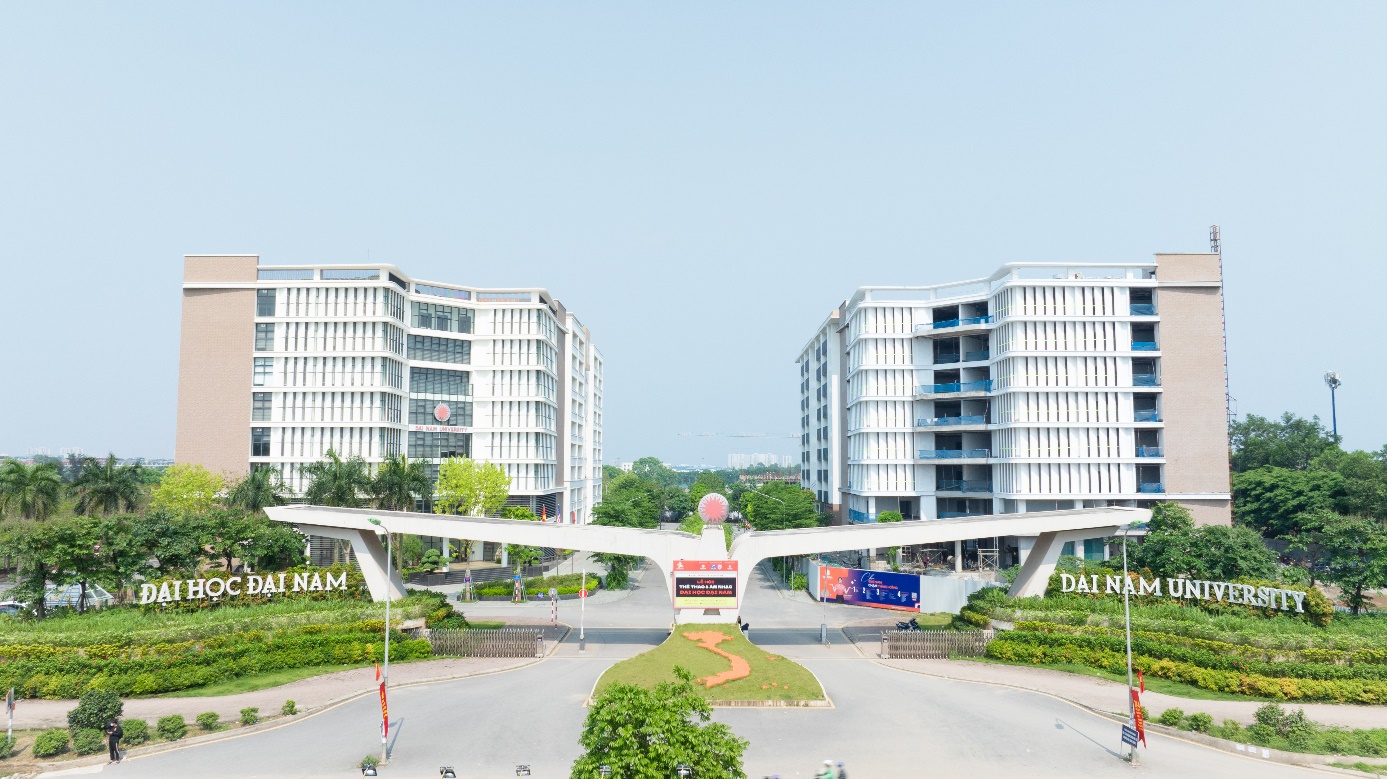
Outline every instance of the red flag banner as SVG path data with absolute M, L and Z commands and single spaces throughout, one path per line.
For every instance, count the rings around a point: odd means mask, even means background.
M 1137 674 L 1140 687 L 1140 691 L 1143 695 L 1145 691 L 1144 681 L 1144 677 L 1141 670 L 1137 670 Z
M 386 690 L 384 682 L 379 685 L 379 692 L 381 705 L 382 719 L 382 739 L 384 743 L 388 738 L 388 712 Z
M 1134 717 L 1134 724 L 1138 734 L 1141 744 L 1146 747 L 1144 728 L 1144 719 L 1138 691 L 1132 688 L 1131 693 L 1133 705 Z

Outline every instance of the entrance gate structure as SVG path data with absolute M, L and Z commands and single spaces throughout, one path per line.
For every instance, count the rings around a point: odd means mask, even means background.
M 809 528 L 739 534 L 728 547 L 721 526 L 705 528 L 701 536 L 678 531 L 551 523 L 508 519 L 301 505 L 266 507 L 270 519 L 295 525 L 305 532 L 351 542 L 371 596 L 377 601 L 404 597 L 404 583 L 395 569 L 387 576 L 386 550 L 377 533 L 386 532 L 647 557 L 669 580 L 676 560 L 737 560 L 737 594 L 744 595 L 753 567 L 765 558 L 949 542 L 1003 536 L 1035 537 L 1034 542 L 1009 593 L 1013 597 L 1042 596 L 1065 542 L 1116 534 L 1118 529 L 1149 520 L 1148 509 L 1113 507 Z M 725 609 L 721 615 L 701 615 L 697 621 L 733 621 L 738 615 Z

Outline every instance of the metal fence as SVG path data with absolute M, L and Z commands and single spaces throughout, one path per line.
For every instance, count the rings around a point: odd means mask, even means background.
M 493 630 L 477 629 L 434 629 L 429 631 L 428 639 L 435 655 L 470 657 L 543 657 L 545 653 L 545 641 L 543 631 L 536 628 L 502 628 Z
M 968 631 L 925 630 L 921 631 L 905 631 L 883 632 L 881 636 L 881 657 L 895 659 L 946 659 L 952 656 L 983 657 L 987 645 L 995 635 L 994 630 Z

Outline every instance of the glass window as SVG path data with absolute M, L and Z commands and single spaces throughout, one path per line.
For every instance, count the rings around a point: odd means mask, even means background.
M 257 275 L 257 280 L 312 280 L 315 272 L 311 269 L 259 269 Z
M 320 274 L 320 278 L 324 280 L 378 280 L 380 277 L 380 270 L 344 269 L 323 269 Z
M 258 357 L 254 358 L 253 379 L 253 386 L 267 386 L 273 370 L 273 358 L 264 358 Z
M 260 427 L 251 429 L 251 457 L 267 457 L 270 453 L 270 439 L 269 428 Z
M 449 401 L 426 398 L 410 398 L 409 423 L 415 425 L 443 425 L 457 427 L 470 427 L 473 423 L 473 403 L 466 401 Z M 447 408 L 439 409 L 440 404 Z M 440 415 L 445 418 L 439 420 Z
M 271 421 L 271 393 L 265 392 L 258 392 L 253 393 L 252 416 L 252 421 Z
M 413 302 L 412 306 L 413 312 L 413 326 L 418 328 L 471 334 L 473 330 L 473 313 L 471 309 L 432 303 Z
M 1071 541 L 1063 544 L 1061 552 L 1062 556 L 1075 556 L 1075 543 Z
M 464 371 L 411 367 L 410 372 L 410 395 L 422 394 L 461 397 L 471 395 L 470 383 L 470 374 Z
M 1103 539 L 1099 538 L 1095 539 L 1084 539 L 1084 559 L 1092 561 L 1102 561 L 1104 558 L 1104 549 L 1105 545 Z
M 410 335 L 409 340 L 409 357 L 416 360 L 465 364 L 470 364 L 471 341 L 429 336 Z
M 254 351 L 272 351 L 274 346 L 274 337 L 275 325 L 272 323 L 257 323 L 255 326 L 255 338 Z
M 407 456 L 411 459 L 434 459 L 454 457 L 471 457 L 471 433 L 435 432 L 423 432 L 411 431 L 409 435 Z
M 257 291 L 257 307 L 256 316 L 261 317 L 270 317 L 275 315 L 276 289 L 261 289 Z

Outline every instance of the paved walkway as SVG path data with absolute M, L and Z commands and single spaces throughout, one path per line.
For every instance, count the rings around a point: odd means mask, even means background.
M 1108 680 L 1045 669 L 958 660 L 880 660 L 881 665 L 945 679 L 993 683 L 1050 694 L 1100 711 L 1126 714 L 1126 685 Z M 1217 724 L 1226 718 L 1234 719 L 1246 726 L 1254 721 L 1253 714 L 1262 702 L 1198 700 L 1167 695 L 1148 690 L 1141 699 L 1153 718 L 1168 708 L 1180 708 L 1187 714 L 1202 712 L 1210 714 Z M 1363 729 L 1387 727 L 1387 707 L 1361 705 L 1281 702 L 1287 708 L 1303 708 L 1310 719 L 1321 724 Z
M 360 694 L 374 691 L 377 687 L 373 668 L 369 667 L 327 674 L 253 692 L 214 697 L 152 698 L 126 699 L 123 717 L 143 719 L 153 724 L 158 718 L 172 714 L 182 714 L 191 723 L 197 714 L 215 710 L 224 721 L 237 722 L 241 708 L 258 707 L 262 716 L 278 715 L 285 700 L 293 699 L 299 711 L 310 711 Z M 537 662 L 533 659 L 498 658 L 450 658 L 446 659 L 396 664 L 390 670 L 390 687 L 394 688 L 420 682 L 462 678 L 518 668 Z M 77 705 L 75 700 L 23 700 L 16 705 L 15 729 L 66 727 L 66 713 Z

